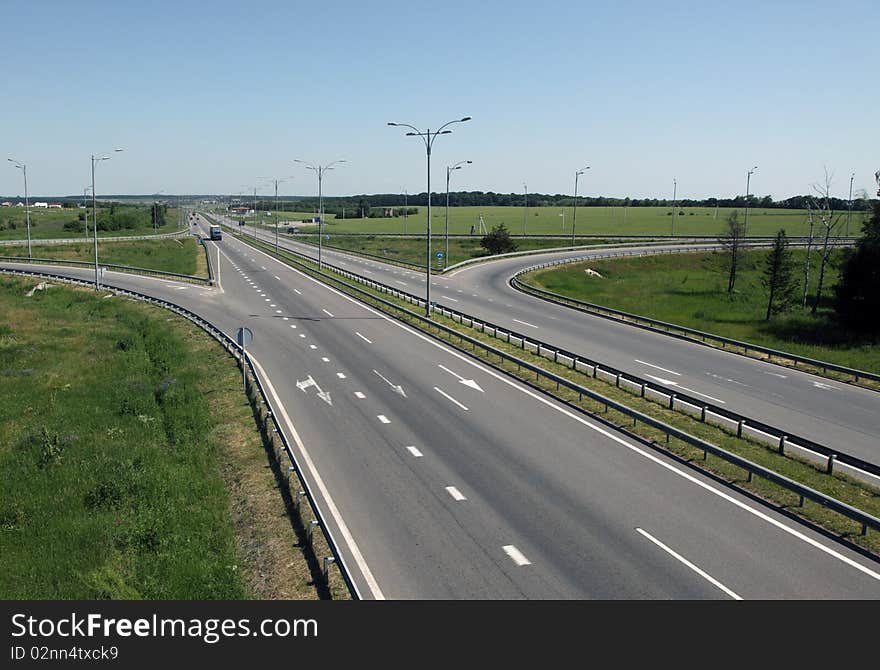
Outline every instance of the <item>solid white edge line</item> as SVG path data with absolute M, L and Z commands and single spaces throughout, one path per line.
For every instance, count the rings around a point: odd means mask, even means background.
M 659 366 L 639 359 L 634 359 L 635 362 L 654 368 L 658 369 L 663 371 L 677 376 L 681 376 L 681 373 L 676 372 Z
M 533 328 L 538 329 L 539 327 L 533 324 L 517 319 L 512 319 L 513 321 Z
M 880 582 L 880 574 L 850 558 L 755 508 L 685 471 L 638 446 L 631 444 L 621 437 L 591 422 L 547 398 L 541 396 L 504 375 L 482 365 L 463 354 L 452 350 L 429 336 L 414 330 L 408 326 L 340 291 L 323 283 L 302 271 L 278 261 L 264 252 L 256 249 L 253 250 L 273 260 L 288 270 L 297 274 L 319 286 L 336 294 L 354 304 L 456 358 L 566 416 L 653 462 L 658 465 L 773 526 L 872 578 Z
M 249 358 L 265 381 L 268 390 L 272 396 L 290 433 L 293 437 L 313 480 L 318 488 L 325 503 L 351 553 L 354 560 L 361 572 L 374 598 L 384 600 L 385 596 L 368 566 L 355 540 L 340 513 L 322 478 L 315 467 L 310 455 L 293 424 L 271 381 L 260 364 L 251 354 L 247 354 Z
M 743 600 L 743 598 L 720 582 L 694 564 L 687 559 L 641 528 L 636 527 L 635 530 L 673 557 L 735 600 Z

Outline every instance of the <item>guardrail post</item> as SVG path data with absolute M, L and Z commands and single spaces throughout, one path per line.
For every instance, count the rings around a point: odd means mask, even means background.
M 742 438 L 743 430 L 745 424 L 745 420 L 740 420 L 737 425 L 737 436 L 738 438 Z
M 296 510 L 298 515 L 300 514 L 301 504 L 302 499 L 305 495 L 305 490 L 297 490 L 294 500 L 294 507 Z
M 707 406 L 703 405 L 701 409 L 701 421 L 705 423 L 706 421 Z
M 640 396 L 641 398 L 645 398 L 646 388 L 646 384 L 642 382 L 640 389 Z
M 616 375 L 616 379 L 615 386 L 619 388 L 620 386 L 620 382 L 621 374 L 618 372 Z
M 328 556 L 323 558 L 323 576 L 325 584 L 329 583 L 329 566 L 335 562 L 335 557 Z
M 676 397 L 676 393 L 671 393 L 669 399 L 669 403 L 668 407 L 670 410 L 674 410 L 674 405 Z
M 787 440 L 787 436 L 786 435 L 782 435 L 779 440 L 779 443 L 778 450 L 780 454 L 784 454 L 785 452 L 785 448 Z
M 828 458 L 826 469 L 826 474 L 833 474 L 834 464 L 836 460 L 836 454 L 831 454 Z
M 313 547 L 313 543 L 314 529 L 319 526 L 319 522 L 316 520 L 311 520 L 308 525 L 307 531 L 307 535 L 308 543 L 311 549 Z

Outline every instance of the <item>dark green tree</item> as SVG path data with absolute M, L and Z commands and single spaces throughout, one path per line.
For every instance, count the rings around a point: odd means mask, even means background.
M 839 282 L 834 288 L 835 298 L 834 308 L 837 318 L 844 324 L 854 329 L 875 334 L 880 333 L 880 201 L 874 204 L 872 217 L 862 227 L 863 237 L 856 242 L 855 249 L 846 256 L 842 266 Z
M 766 259 L 761 283 L 768 292 L 768 303 L 765 319 L 769 321 L 772 314 L 777 314 L 788 309 L 795 302 L 795 292 L 794 269 L 784 228 L 777 232 L 772 249 Z
M 517 249 L 516 243 L 511 239 L 510 234 L 505 225 L 502 223 L 494 227 L 488 234 L 481 238 L 480 245 L 489 251 L 490 254 L 499 254 L 512 252 Z

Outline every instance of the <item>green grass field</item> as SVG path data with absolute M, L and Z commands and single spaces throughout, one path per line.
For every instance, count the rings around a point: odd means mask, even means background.
M 75 208 L 71 209 L 30 209 L 31 230 L 31 240 L 88 237 L 85 232 L 75 232 L 64 228 L 64 224 L 77 221 L 77 217 L 83 210 Z M 27 239 L 27 232 L 25 212 L 22 207 L 0 208 L 0 240 Z M 178 228 L 178 210 L 169 208 L 166 215 L 166 225 L 156 229 L 150 226 L 112 231 L 99 230 L 99 237 L 125 236 L 175 232 Z M 99 216 L 103 209 L 99 206 Z
M 204 250 L 193 237 L 171 239 L 127 241 L 99 244 L 99 263 L 115 264 L 206 277 L 207 273 Z M 92 243 L 85 241 L 80 243 L 45 245 L 32 245 L 33 258 L 76 260 L 94 264 L 94 247 Z M 27 246 L 0 246 L 0 259 L 4 256 L 27 257 Z
M 671 207 L 578 207 L 576 234 L 589 235 L 670 235 L 672 222 Z M 512 235 L 521 236 L 523 227 L 523 209 L 519 207 L 451 207 L 450 212 L 450 234 L 469 234 L 472 225 L 477 226 L 482 213 L 485 226 L 490 229 L 498 223 L 504 223 Z M 805 212 L 801 210 L 763 209 L 749 209 L 749 235 L 773 236 L 779 228 L 784 228 L 790 237 L 808 234 L 809 230 Z M 686 207 L 676 219 L 676 235 L 716 236 L 720 234 L 727 216 L 733 209 L 720 208 L 717 213 L 714 208 Z M 528 209 L 526 229 L 528 235 L 571 235 L 573 208 L 542 207 Z M 327 215 L 325 223 L 326 233 L 362 232 L 379 234 L 404 232 L 404 218 L 335 219 L 332 215 Z M 419 214 L 407 217 L 406 232 L 410 234 L 424 234 L 426 223 L 426 207 L 420 207 Z M 445 231 L 445 207 L 435 205 L 432 209 L 432 233 L 436 234 Z M 279 220 L 301 220 L 313 216 L 313 213 L 280 212 Z M 854 211 L 850 231 L 851 235 L 859 235 L 863 214 Z M 564 224 L 561 214 L 565 211 Z M 253 217 L 247 219 L 250 226 Z
M 525 278 L 530 283 L 554 292 L 625 311 L 801 355 L 874 372 L 880 372 L 880 341 L 872 341 L 844 331 L 831 320 L 832 287 L 837 280 L 841 253 L 836 251 L 826 270 L 823 299 L 816 318 L 799 307 L 765 322 L 766 294 L 760 282 L 766 251 L 749 251 L 744 256 L 734 295 L 726 294 L 727 281 L 721 253 L 692 253 L 578 263 L 532 273 Z M 795 276 L 801 282 L 805 250 L 792 250 L 797 269 Z M 818 274 L 818 255 L 814 254 L 811 267 L 810 296 L 814 295 Z M 584 271 L 589 267 L 604 275 L 602 279 L 589 277 Z
M 0 554 L 4 557 L 0 579 L 0 598 L 101 599 L 105 598 L 190 599 L 241 598 L 249 595 L 237 567 L 235 538 L 221 466 L 224 445 L 218 431 L 227 419 L 211 408 L 211 394 L 240 378 L 221 349 L 192 327 L 155 308 L 55 286 L 26 298 L 24 289 L 36 283 L 2 277 L 0 281 L 0 370 L 7 390 L 0 408 Z M 247 414 L 247 402 L 238 397 Z

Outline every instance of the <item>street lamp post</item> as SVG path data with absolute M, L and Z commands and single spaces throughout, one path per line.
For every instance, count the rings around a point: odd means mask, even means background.
M 27 236 L 28 258 L 32 258 L 31 242 L 29 212 L 29 201 L 27 181 L 27 168 L 26 164 L 21 163 L 9 157 L 8 161 L 13 163 L 17 168 L 22 170 L 24 181 L 25 203 Z
M 572 247 L 576 246 L 575 245 L 575 238 L 576 220 L 577 204 L 578 179 L 580 175 L 590 168 L 589 166 L 586 166 L 575 173 L 574 207 L 573 215 L 572 230 Z
M 430 271 L 431 255 L 431 190 L 430 186 L 431 172 L 430 167 L 432 146 L 437 137 L 442 134 L 449 134 L 453 131 L 445 129 L 450 125 L 469 121 L 472 117 L 468 116 L 445 123 L 437 130 L 432 132 L 429 128 L 423 132 L 414 126 L 403 123 L 387 122 L 389 126 L 410 128 L 413 132 L 407 132 L 406 136 L 420 137 L 425 145 L 427 160 L 427 225 L 426 248 L 426 296 L 425 301 L 426 317 L 430 318 L 431 313 L 430 294 L 430 287 L 431 275 Z
M 347 161 L 343 160 L 338 160 L 323 166 L 319 165 L 315 166 L 298 159 L 294 159 L 294 163 L 299 163 L 314 171 L 318 178 L 319 202 L 319 219 L 318 248 L 319 252 L 318 257 L 319 265 L 319 269 L 323 269 L 322 260 L 322 245 L 324 214 L 322 188 L 322 181 L 324 172 L 334 169 L 333 166 Z
M 270 181 L 274 183 L 274 199 L 275 219 L 274 223 L 275 231 L 275 248 L 276 256 L 279 252 L 278 229 L 279 225 L 278 190 L 278 184 L 293 178 L 293 176 L 288 176 L 283 178 L 274 178 L 258 177 L 258 179 L 262 179 Z
M 523 182 L 524 194 L 524 202 L 523 225 L 523 233 L 522 235 L 524 239 L 526 236 L 526 224 L 528 207 L 527 192 L 527 184 Z
M 449 257 L 449 195 L 450 179 L 451 173 L 455 170 L 461 169 L 466 164 L 471 164 L 473 161 L 468 160 L 466 161 L 462 161 L 451 167 L 447 165 L 446 172 L 446 201 L 445 224 L 445 248 L 444 269 L 448 267 Z
M 745 205 L 744 237 L 748 235 L 748 223 L 749 205 L 750 183 L 750 178 L 752 174 L 756 171 L 757 167 L 756 165 L 747 172 L 747 185 Z
M 671 236 L 674 237 L 675 235 L 675 231 L 676 207 L 677 185 L 677 181 L 674 177 L 673 181 L 674 185 L 674 190 L 672 208 L 672 221 Z
M 851 174 L 849 193 L 848 212 L 846 231 L 846 237 L 849 237 L 850 233 L 850 227 L 852 211 L 852 196 L 853 184 L 855 173 Z
M 109 160 L 112 156 L 106 155 L 96 157 L 93 153 L 91 157 L 91 170 L 92 182 L 91 186 L 93 206 L 93 224 L 94 246 L 95 270 L 95 290 L 100 290 L 98 255 L 97 216 L 95 178 L 95 166 L 97 162 Z M 114 152 L 122 152 L 124 149 L 118 148 Z

